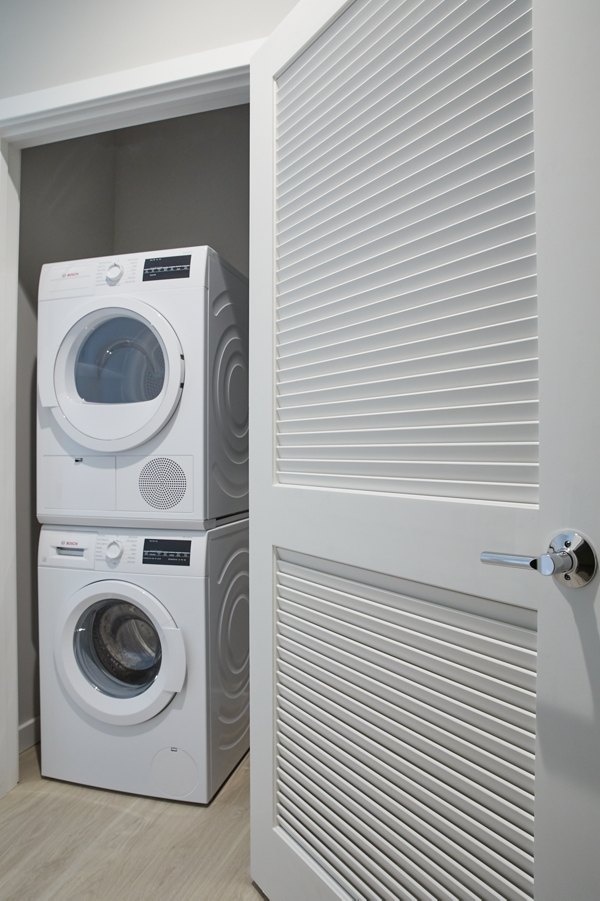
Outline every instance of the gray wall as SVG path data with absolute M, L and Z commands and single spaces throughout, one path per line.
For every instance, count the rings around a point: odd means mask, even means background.
M 190 244 L 208 244 L 244 273 L 248 273 L 248 209 L 249 107 L 241 106 L 129 128 L 115 133 L 115 158 L 116 162 L 114 251 L 121 252 L 174 247 Z
M 22 160 L 18 335 L 17 430 L 17 584 L 19 639 L 19 715 L 21 748 L 35 740 L 35 721 L 38 714 L 36 550 L 38 529 L 35 517 L 35 377 L 37 284 L 42 263 L 139 250 L 168 248 L 189 244 L 210 244 L 246 274 L 248 270 L 248 106 L 239 106 L 24 150 Z
M 37 285 L 42 262 L 111 252 L 113 239 L 115 163 L 113 141 L 107 136 L 101 135 L 34 148 L 23 152 L 19 265 L 19 301 L 17 327 L 17 445 L 16 466 L 17 488 L 17 580 L 20 744 L 27 747 L 34 739 L 38 712 L 36 556 L 38 530 L 35 514 L 35 368 L 37 332 Z
M 216 0 L 124 0 L 104 0 L 100 2 L 88 0 L 0 0 L 0 98 L 199 52 L 267 36 L 295 4 L 297 0 Z

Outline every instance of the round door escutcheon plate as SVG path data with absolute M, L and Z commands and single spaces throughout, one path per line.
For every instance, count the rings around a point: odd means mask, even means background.
M 571 572 L 558 574 L 554 577 L 565 585 L 565 587 L 574 588 L 584 587 L 592 580 L 597 570 L 597 560 L 595 552 L 589 542 L 579 533 L 572 531 L 565 531 L 556 535 L 551 541 L 549 550 L 558 553 L 568 552 L 575 559 L 575 567 Z

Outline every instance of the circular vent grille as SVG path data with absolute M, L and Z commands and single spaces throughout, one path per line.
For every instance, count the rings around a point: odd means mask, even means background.
M 168 509 L 177 505 L 184 497 L 186 490 L 186 479 L 184 471 L 180 465 L 171 459 L 162 457 L 151 459 L 141 470 L 139 478 L 139 487 L 142 497 L 150 506 L 160 509 Z

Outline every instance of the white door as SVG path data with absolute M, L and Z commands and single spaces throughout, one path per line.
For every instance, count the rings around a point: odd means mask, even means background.
M 600 182 L 597 170 L 600 6 L 532 0 L 303 0 L 256 56 L 253 74 L 253 148 L 251 344 L 251 595 L 253 799 L 252 877 L 272 901 L 343 898 L 532 898 L 547 901 L 597 898 L 600 884 L 600 640 L 597 577 L 576 590 L 571 577 L 544 577 L 530 567 L 485 566 L 482 551 L 541 556 L 556 533 L 577 529 L 600 550 L 598 451 L 600 436 L 597 247 Z

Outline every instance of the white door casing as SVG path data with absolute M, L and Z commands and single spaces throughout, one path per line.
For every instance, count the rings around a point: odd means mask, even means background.
M 0 279 L 0 295 L 4 301 L 2 334 L 10 339 L 2 348 L 1 411 L 3 425 L 0 441 L 2 516 L 0 520 L 0 538 L 3 548 L 0 596 L 0 798 L 14 786 L 18 778 L 18 709 L 17 686 L 17 611 L 15 593 L 16 571 L 15 446 L 16 419 L 15 406 L 16 384 L 16 356 L 19 212 L 20 153 L 6 141 L 0 139 Z M 11 223 L 12 229 L 3 229 L 4 222 Z
M 595 450 L 600 436 L 600 412 L 594 398 L 598 373 L 594 219 L 600 193 L 594 150 L 599 133 L 593 110 L 600 70 L 594 45 L 600 14 L 592 3 L 572 14 L 558 2 L 533 1 L 533 27 L 527 3 L 376 3 L 303 0 L 258 53 L 252 70 L 251 303 L 251 570 L 253 878 L 271 900 L 346 897 L 533 897 L 545 900 L 595 897 L 600 880 L 597 840 L 600 824 L 600 680 L 598 578 L 587 588 L 573 590 L 532 571 L 487 567 L 478 562 L 482 550 L 538 555 L 561 529 L 576 528 L 600 548 Z M 452 148 L 463 164 L 473 166 L 463 180 L 441 185 L 448 192 L 505 170 L 507 177 L 432 209 L 424 177 L 404 207 L 398 185 L 433 162 L 427 154 L 470 127 L 475 133 Z M 410 172 L 398 124 L 402 116 L 422 139 L 432 110 L 441 117 L 430 126 L 451 129 L 429 145 L 416 142 Z M 423 277 L 421 300 L 406 307 L 383 289 L 395 279 Z M 453 283 L 452 306 L 402 322 L 400 316 L 442 299 L 431 287 Z M 449 367 L 410 369 L 419 355 L 399 350 L 414 341 Z M 428 70 L 433 80 L 448 72 L 436 107 L 426 89 Z M 469 148 L 502 129 L 506 138 L 469 157 Z M 470 291 L 489 292 L 487 303 L 463 304 Z M 517 124 L 533 117 L 533 149 L 521 146 L 532 129 Z M 514 303 L 514 317 L 489 312 Z M 475 284 L 477 273 L 493 271 L 493 280 Z M 486 115 L 507 116 L 485 127 Z M 461 106 L 466 91 L 482 91 Z M 410 269 L 419 254 L 428 265 Z M 470 341 L 477 328 L 486 340 Z M 537 368 L 539 340 L 539 433 Z

